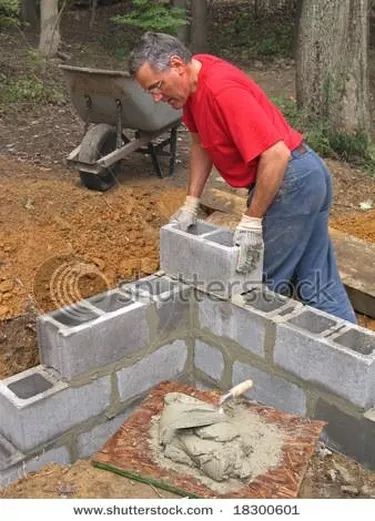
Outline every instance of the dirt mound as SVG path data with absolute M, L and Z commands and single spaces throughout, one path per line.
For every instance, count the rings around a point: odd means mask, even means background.
M 346 233 L 357 237 L 369 242 L 375 242 L 375 209 L 363 212 L 352 212 L 331 220 L 331 226 Z
M 0 157 L 0 169 L 2 176 L 0 183 L 0 317 L 4 319 L 21 314 L 30 308 L 42 312 L 70 303 L 113 286 L 120 281 L 150 274 L 158 269 L 159 261 L 158 239 L 160 226 L 166 223 L 170 215 L 181 203 L 184 197 L 184 189 L 168 188 L 168 193 L 163 192 L 163 186 L 122 186 L 106 194 L 88 191 L 79 186 L 78 182 L 72 182 L 72 176 L 63 172 L 54 172 Z

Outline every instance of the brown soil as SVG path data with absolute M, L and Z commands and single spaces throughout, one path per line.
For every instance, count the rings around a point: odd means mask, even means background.
M 60 307 L 115 286 L 120 280 L 130 280 L 155 272 L 159 265 L 158 239 L 160 226 L 166 223 L 173 211 L 181 204 L 185 193 L 184 189 L 173 187 L 166 189 L 165 182 L 152 177 L 126 183 L 105 194 L 82 189 L 77 180 L 77 175 L 59 168 L 53 170 L 35 166 L 0 156 L 0 379 L 37 364 L 38 358 L 33 322 L 36 314 Z
M 332 227 L 364 240 L 368 242 L 375 243 L 375 210 L 369 210 L 367 211 L 349 213 L 331 220 L 331 225 Z
M 89 460 L 80 460 L 70 466 L 60 466 L 53 463 L 0 491 L 0 498 L 166 498 L 179 497 L 173 494 L 146 484 L 133 481 L 110 472 L 93 467 Z M 333 453 L 321 445 L 316 451 L 310 462 L 299 492 L 299 498 L 351 498 L 355 497 L 370 498 L 375 498 L 375 473 L 369 471 L 353 460 L 337 453 Z

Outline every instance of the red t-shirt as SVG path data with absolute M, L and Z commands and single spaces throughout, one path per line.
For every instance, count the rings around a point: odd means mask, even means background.
M 217 169 L 229 185 L 236 187 L 246 187 L 255 181 L 259 157 L 263 152 L 276 143 L 282 140 L 291 151 L 302 142 L 303 136 L 291 127 L 278 109 L 267 97 L 258 85 L 242 71 L 224 60 L 205 54 L 198 54 L 193 57 L 203 64 L 199 73 L 197 89 L 188 99 L 183 110 L 183 121 L 190 132 L 199 133 L 201 144 L 207 151 Z

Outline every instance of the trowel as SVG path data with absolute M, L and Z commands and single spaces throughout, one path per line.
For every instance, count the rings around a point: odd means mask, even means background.
M 223 414 L 223 404 L 227 402 L 229 400 L 237 397 L 241 395 L 250 389 L 253 385 L 253 380 L 249 379 L 238 384 L 230 389 L 226 394 L 222 395 L 219 399 L 219 412 Z

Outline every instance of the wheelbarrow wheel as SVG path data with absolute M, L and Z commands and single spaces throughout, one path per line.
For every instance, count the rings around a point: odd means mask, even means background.
M 101 123 L 94 126 L 86 133 L 82 141 L 79 156 L 79 161 L 90 164 L 92 164 L 102 157 L 108 154 L 116 149 L 116 129 L 108 124 Z M 83 171 L 79 171 L 81 181 L 84 186 L 89 189 L 104 192 L 111 188 L 116 182 L 117 175 L 119 171 L 119 163 L 117 163 L 98 174 L 91 173 Z

